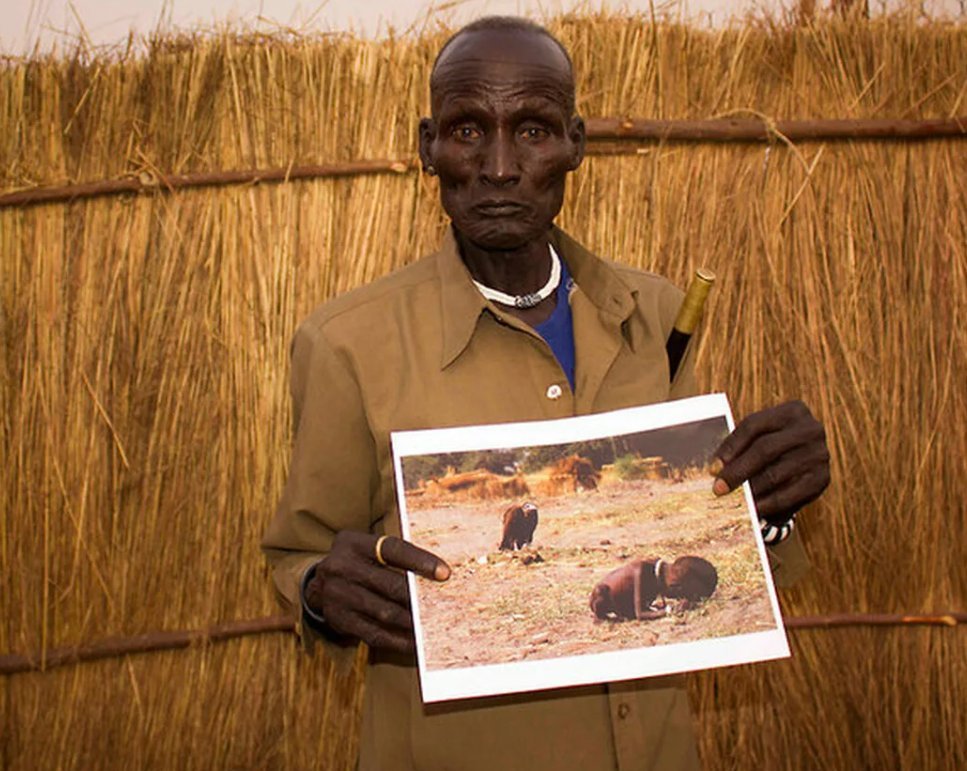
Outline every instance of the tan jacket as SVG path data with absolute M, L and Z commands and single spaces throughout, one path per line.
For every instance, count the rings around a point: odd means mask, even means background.
M 330 548 L 335 533 L 344 528 L 400 535 L 389 440 L 390 431 L 574 416 L 663 401 L 693 394 L 696 386 L 689 358 L 671 385 L 664 345 L 683 295 L 663 278 L 598 259 L 556 228 L 550 237 L 578 286 L 571 295 L 576 360 L 574 393 L 548 345 L 529 327 L 486 301 L 473 285 L 450 232 L 440 251 L 380 280 L 323 304 L 299 327 L 291 349 L 295 436 L 290 472 L 278 511 L 262 541 L 284 601 L 298 614 L 298 585 L 303 572 Z M 371 653 L 366 685 L 359 767 L 363 770 L 579 769 L 586 771 L 695 768 L 699 766 L 686 697 L 678 677 L 423 706 L 413 662 Z M 774 552 L 773 568 L 792 579 L 805 563 L 797 541 L 789 540 Z

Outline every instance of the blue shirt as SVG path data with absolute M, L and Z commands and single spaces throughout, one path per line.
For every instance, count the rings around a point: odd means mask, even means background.
M 557 291 L 557 303 L 551 317 L 535 327 L 535 331 L 547 342 L 568 379 L 572 392 L 574 390 L 575 362 L 573 324 L 569 298 L 570 290 L 573 285 L 566 263 L 561 259 L 561 279 Z

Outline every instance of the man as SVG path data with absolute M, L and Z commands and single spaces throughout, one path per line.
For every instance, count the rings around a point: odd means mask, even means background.
M 446 581 L 450 568 L 433 554 L 400 540 L 388 436 L 390 431 L 573 416 L 677 398 L 695 391 L 689 362 L 670 384 L 664 345 L 682 294 L 661 278 L 609 263 L 590 254 L 552 224 L 562 205 L 566 176 L 583 162 L 585 126 L 574 110 L 574 80 L 568 53 L 546 30 L 519 19 L 490 18 L 461 29 L 443 48 L 431 74 L 432 115 L 420 123 L 420 154 L 426 172 L 439 176 L 442 203 L 453 224 L 440 252 L 320 307 L 298 328 L 292 352 L 295 435 L 291 469 L 279 510 L 263 541 L 284 600 L 301 612 L 306 636 L 328 640 L 333 656 L 343 655 L 332 641 L 365 641 L 370 647 L 359 769 L 606 769 L 691 768 L 699 766 L 688 709 L 679 678 L 666 678 L 427 706 L 420 699 L 404 570 Z M 713 488 L 721 495 L 749 479 L 761 514 L 780 524 L 821 492 L 829 481 L 823 428 L 800 402 L 767 409 L 744 420 L 718 451 L 723 464 Z M 795 536 L 773 548 L 777 580 L 797 572 L 801 557 Z

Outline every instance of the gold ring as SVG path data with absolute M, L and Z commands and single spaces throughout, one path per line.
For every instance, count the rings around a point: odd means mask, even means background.
M 389 536 L 385 535 L 381 535 L 378 539 L 375 544 L 375 557 L 377 562 L 384 566 L 388 566 L 388 563 L 384 559 L 381 552 L 382 546 L 384 542 Z

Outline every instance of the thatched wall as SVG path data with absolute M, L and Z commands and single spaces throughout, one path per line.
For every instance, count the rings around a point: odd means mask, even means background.
M 443 224 L 433 181 L 408 172 L 0 208 L 0 654 L 29 652 L 156 630 L 189 629 L 277 612 L 257 543 L 283 482 L 288 444 L 287 341 L 298 319 L 325 298 L 400 266 L 434 247 Z M 828 425 L 835 483 L 801 521 L 816 568 L 809 579 L 781 596 L 786 614 L 965 610 L 964 485 L 967 349 L 967 141 L 922 142 L 650 144 L 627 156 L 592 156 L 572 181 L 561 223 L 598 252 L 667 274 L 680 283 L 700 263 L 719 273 L 698 358 L 703 383 L 728 392 L 739 415 L 776 400 L 802 396 Z M 231 37 L 158 41 L 146 56 L 36 60 L 0 68 L 0 190 L 110 178 L 372 158 L 413 159 L 418 115 L 425 113 L 427 68 L 441 34 L 413 42 Z M 355 740 L 356 678 L 336 679 L 324 659 L 302 657 L 290 635 L 278 634 L 6 676 L 0 687 L 0 768 L 348 768 Z M 867 22 L 824 21 L 811 28 L 753 26 L 714 33 L 611 17 L 587 17 L 554 24 L 575 55 L 583 115 L 675 118 L 762 114 L 776 118 L 949 117 L 967 114 L 967 29 L 893 18 Z M 793 630 L 793 660 L 689 677 L 708 768 L 966 768 L 967 650 L 962 626 Z

